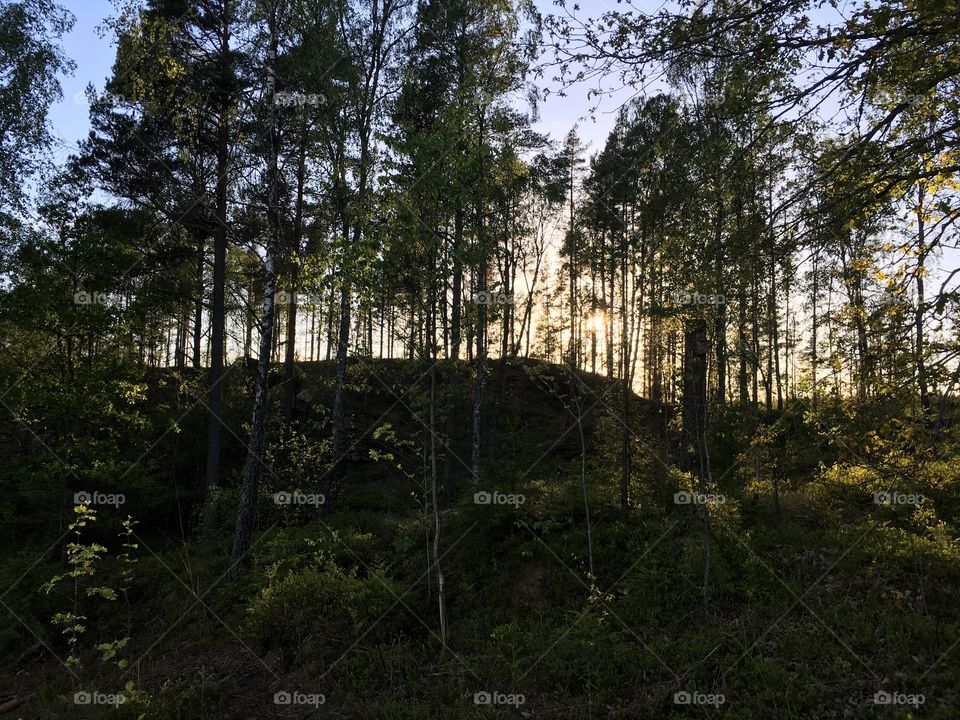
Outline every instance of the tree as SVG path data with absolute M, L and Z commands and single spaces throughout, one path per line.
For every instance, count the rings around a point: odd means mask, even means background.
M 334 509 L 343 483 L 346 442 L 346 422 L 345 391 L 351 320 L 353 309 L 353 283 L 362 255 L 361 243 L 370 227 L 370 193 L 375 160 L 374 130 L 381 121 L 386 99 L 393 93 L 392 77 L 402 44 L 403 30 L 400 22 L 409 5 L 408 0 L 364 0 L 342 6 L 338 25 L 341 32 L 340 42 L 347 62 L 351 63 L 341 114 L 328 152 L 334 174 L 335 205 L 341 226 L 339 279 L 339 326 L 336 337 L 336 364 L 332 416 L 332 447 L 334 465 L 329 477 L 325 508 L 330 513 Z M 356 148 L 348 178 L 345 153 L 348 147 Z
M 263 10 L 266 25 L 265 40 L 266 50 L 263 66 L 264 83 L 263 100 L 265 107 L 267 140 L 264 178 L 268 235 L 266 244 L 263 279 L 264 294 L 255 393 L 252 414 L 250 437 L 242 481 L 231 561 L 231 572 L 235 577 L 249 566 L 259 478 L 265 441 L 268 386 L 275 318 L 278 270 L 282 263 L 280 188 L 281 182 L 279 164 L 281 136 L 277 115 L 278 54 L 280 50 L 279 27 L 286 19 L 286 3 L 281 0 L 268 0 Z
M 11 233 L 18 224 L 16 218 L 24 213 L 27 180 L 37 172 L 52 141 L 48 118 L 49 106 L 62 96 L 58 75 L 72 72 L 75 64 L 65 56 L 57 41 L 73 27 L 74 17 L 62 7 L 48 0 L 23 0 L 4 3 L 0 9 L 0 127 L 0 259 L 4 258 L 12 243 Z

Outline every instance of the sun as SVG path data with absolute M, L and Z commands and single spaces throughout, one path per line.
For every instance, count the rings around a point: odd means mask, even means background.
M 606 325 L 606 319 L 605 315 L 602 311 L 598 310 L 592 315 L 587 317 L 586 322 L 587 327 L 590 332 L 598 334 L 602 334 Z

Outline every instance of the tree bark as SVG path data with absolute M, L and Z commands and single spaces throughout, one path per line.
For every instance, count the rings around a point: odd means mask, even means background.
M 298 303 L 299 266 L 297 259 L 290 262 L 290 301 L 287 325 L 287 338 L 284 363 L 284 385 L 283 416 L 286 423 L 292 420 L 296 396 L 295 371 L 295 351 Z M 306 128 L 303 127 L 299 145 L 294 225 L 294 234 L 291 245 L 297 253 L 301 252 L 303 237 L 303 210 L 305 175 L 306 137 Z
M 268 238 L 265 260 L 263 317 L 259 348 L 256 388 L 252 416 L 250 438 L 241 489 L 229 575 L 236 577 L 250 566 L 250 552 L 255 516 L 259 477 L 265 438 L 269 370 L 273 337 L 278 260 L 280 241 L 279 182 L 278 160 L 280 143 L 276 115 L 276 61 L 278 48 L 276 0 L 271 3 L 269 19 L 270 44 L 267 56 L 267 75 L 269 106 L 269 153 L 267 167 L 268 205 Z
M 214 251 L 209 384 L 209 415 L 206 474 L 207 486 L 220 486 L 222 435 L 223 385 L 225 357 L 225 290 L 227 239 L 227 206 L 229 159 L 229 98 L 224 96 L 217 123 L 217 147 L 215 204 Z M 224 4 L 221 19 L 219 52 L 221 60 L 225 63 L 230 53 L 230 26 L 227 8 Z M 221 91 L 226 95 L 228 89 L 222 87 Z
M 481 450 L 482 412 L 485 366 L 487 349 L 486 326 L 486 294 L 487 258 L 485 216 L 485 204 L 486 200 L 484 167 L 485 139 L 485 107 L 481 107 L 479 114 L 480 184 L 480 196 L 475 208 L 477 227 L 477 236 L 480 259 L 476 284 L 479 302 L 477 307 L 476 350 L 476 377 L 474 391 L 472 417 L 471 468 L 473 487 L 479 487 L 481 480 Z
M 684 469 L 690 471 L 697 469 L 702 474 L 704 467 L 704 460 L 702 456 L 702 445 L 706 427 L 706 414 L 707 358 L 708 346 L 705 320 L 698 318 L 685 321 L 684 335 L 682 418 L 682 428 Z
M 917 267 L 915 273 L 917 293 L 917 303 L 914 322 L 915 328 L 915 355 L 916 373 L 921 405 L 926 422 L 929 422 L 930 411 L 931 407 L 927 381 L 927 372 L 925 362 L 924 331 L 925 299 L 924 277 L 925 273 L 925 262 L 928 249 L 926 244 L 925 227 L 923 208 L 925 192 L 925 185 L 921 182 L 918 188 L 917 210 L 918 234 L 917 238 L 918 250 Z
M 452 497 L 455 490 L 454 483 L 454 467 L 455 459 L 452 448 L 457 428 L 455 405 L 459 379 L 457 364 L 459 360 L 462 339 L 461 334 L 463 266 L 460 254 L 462 243 L 464 218 L 462 206 L 458 203 L 455 212 L 453 242 L 451 252 L 453 261 L 452 297 L 450 343 L 450 364 L 446 390 L 447 394 L 445 411 L 447 416 L 444 456 L 443 482 L 444 490 L 448 497 Z

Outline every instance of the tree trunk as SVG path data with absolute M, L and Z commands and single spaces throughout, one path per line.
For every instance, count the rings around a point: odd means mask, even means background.
M 714 334 L 717 384 L 715 399 L 721 405 L 725 403 L 726 397 L 727 363 L 727 348 L 726 333 L 727 315 L 726 302 L 721 302 L 716 307 Z M 715 222 L 714 239 L 714 281 L 717 295 L 725 295 L 722 236 L 724 217 L 724 208 L 722 199 L 718 199 Z
M 684 386 L 682 412 L 682 423 L 684 443 L 683 449 L 687 465 L 685 469 L 697 472 L 699 493 L 704 494 L 708 491 L 709 461 L 706 445 L 707 356 L 709 348 L 707 341 L 706 324 L 703 319 L 691 319 L 685 325 L 684 367 L 683 372 Z M 707 505 L 699 501 L 697 508 L 703 523 L 704 557 L 703 596 L 703 609 L 705 616 L 709 607 L 710 539 L 710 521 Z
M 197 259 L 197 295 L 194 307 L 192 342 L 192 364 L 195 369 L 200 369 L 202 365 L 202 324 L 204 304 L 204 267 L 205 261 L 204 242 L 203 238 L 198 238 Z
M 296 397 L 295 372 L 295 351 L 297 320 L 299 267 L 297 261 L 290 261 L 290 301 L 287 325 L 287 340 L 284 363 L 284 381 L 283 414 L 284 419 L 287 423 L 292 420 Z M 301 252 L 303 233 L 303 210 L 305 175 L 306 131 L 304 126 L 299 148 L 297 176 L 297 185 L 292 246 L 297 253 Z
M 623 424 L 621 438 L 621 456 L 620 503 L 623 508 L 627 508 L 629 504 L 629 485 L 631 468 L 630 447 L 630 396 L 631 392 L 630 381 L 630 342 L 628 329 L 629 325 L 629 314 L 627 310 L 628 282 L 629 277 L 628 268 L 628 248 L 626 232 L 624 233 L 621 246 L 621 338 L 620 338 L 622 401 Z M 578 426 L 582 436 L 582 424 L 578 417 Z M 641 263 L 645 259 L 641 251 Z
M 924 279 L 925 271 L 925 263 L 927 251 L 923 207 L 925 191 L 925 185 L 921 182 L 918 188 L 917 220 L 918 224 L 918 255 L 916 273 L 917 303 L 914 322 L 915 328 L 915 353 L 916 373 L 921 405 L 926 423 L 929 419 L 931 406 L 927 382 L 927 372 L 925 364 L 924 331 L 925 297 Z
M 344 455 L 346 431 L 345 426 L 345 389 L 351 313 L 351 289 L 348 281 L 344 277 L 340 297 L 340 319 L 337 339 L 336 366 L 334 382 L 334 395 L 331 422 L 332 438 L 331 449 L 333 457 L 333 464 L 328 485 L 324 510 L 329 513 L 333 511 L 341 489 L 345 470 Z
M 270 101 L 269 122 L 269 154 L 267 168 L 268 206 L 268 239 L 265 262 L 263 318 L 259 346 L 258 369 L 249 443 L 240 495 L 234 542 L 229 573 L 234 579 L 250 566 L 250 552 L 255 516 L 259 477 L 265 438 L 269 370 L 273 337 L 278 260 L 280 245 L 279 178 L 278 161 L 280 143 L 275 111 L 276 63 L 278 44 L 276 21 L 276 0 L 270 6 L 270 44 L 268 52 L 267 82 Z
M 702 476 L 704 468 L 704 459 L 702 453 L 702 445 L 706 427 L 706 404 L 707 364 L 706 360 L 708 349 L 706 322 L 699 318 L 686 320 L 684 330 L 683 385 L 682 408 L 682 435 L 683 441 L 682 456 L 685 470 L 691 471 L 698 470 Z
M 482 409 L 487 342 L 486 333 L 486 302 L 478 302 L 477 307 L 476 350 L 476 376 L 473 401 L 472 421 L 471 466 L 473 487 L 479 487 L 481 479 L 481 449 Z M 487 259 L 485 217 L 485 209 L 484 205 L 486 201 L 484 168 L 485 136 L 484 132 L 486 108 L 481 108 L 479 115 L 480 178 L 481 188 L 479 200 L 476 205 L 477 235 L 480 258 L 477 282 L 477 293 L 480 300 L 486 301 Z
M 446 415 L 447 415 L 443 478 L 444 491 L 449 498 L 454 495 L 454 467 L 455 459 L 452 448 L 457 427 L 455 405 L 459 381 L 457 364 L 460 355 L 461 341 L 462 296 L 463 268 L 460 254 L 463 232 L 463 210 L 459 203 L 455 211 L 453 243 L 451 251 L 453 262 L 452 297 L 450 343 L 450 357 L 451 361 L 447 381 Z
M 429 423 L 430 470 L 433 518 L 433 527 L 432 560 L 437 579 L 438 595 L 438 609 L 441 643 L 446 646 L 449 636 L 446 607 L 446 599 L 445 576 L 440 561 L 440 551 L 441 517 L 439 508 L 438 489 L 438 473 L 436 453 L 436 429 L 435 414 L 436 392 L 436 358 L 435 343 L 431 340 L 430 394 Z
M 227 205 L 229 149 L 228 98 L 224 98 L 218 117 L 217 130 L 217 148 L 215 204 L 214 251 L 209 384 L 209 415 L 206 472 L 207 486 L 219 486 L 222 437 L 223 384 L 225 355 L 225 286 L 227 243 Z M 220 55 L 225 63 L 230 51 L 230 28 L 225 7 L 220 32 Z

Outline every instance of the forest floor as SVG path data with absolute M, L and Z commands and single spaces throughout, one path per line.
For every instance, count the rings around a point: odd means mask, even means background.
M 441 637 L 436 566 L 432 562 L 430 423 L 431 375 L 427 367 L 404 361 L 361 361 L 350 365 L 350 450 L 344 493 L 333 512 L 321 515 L 306 499 L 323 491 L 330 456 L 325 404 L 331 375 L 329 362 L 301 365 L 295 422 L 288 428 L 271 425 L 251 572 L 237 582 L 226 578 L 237 491 L 218 490 L 181 523 L 168 521 L 176 512 L 137 517 L 135 564 L 124 563 L 115 521 L 127 512 L 103 507 L 79 536 L 81 544 L 100 542 L 98 557 L 67 566 L 67 525 L 29 545 L 9 538 L 0 563 L 0 612 L 7 613 L 0 634 L 0 718 L 386 718 L 739 718 L 957 718 L 960 710 L 960 634 L 958 525 L 960 465 L 952 427 L 936 454 L 909 440 L 890 418 L 854 414 L 848 407 L 787 408 L 782 415 L 754 420 L 733 410 L 712 420 L 712 497 L 705 513 L 687 499 L 693 478 L 677 469 L 675 421 L 670 409 L 633 396 L 629 423 L 630 508 L 618 501 L 624 427 L 619 384 L 543 363 L 490 364 L 484 422 L 487 441 L 479 499 L 469 482 L 471 371 L 461 364 L 453 402 L 452 491 L 442 495 L 438 562 L 445 582 L 446 642 Z M 452 365 L 440 364 L 433 379 L 435 431 L 447 433 L 444 390 Z M 235 485 L 243 459 L 241 415 L 225 461 L 225 486 Z M 44 582 L 77 567 L 93 567 L 45 591 Z M 115 600 L 75 590 L 99 585 L 120 589 Z M 84 628 L 72 634 L 51 621 L 58 612 Z M 442 492 L 444 460 L 438 439 L 438 483 Z M 892 491 L 894 503 L 875 503 L 874 493 Z M 303 499 L 277 505 L 276 492 Z M 237 408 L 249 388 L 237 381 Z

